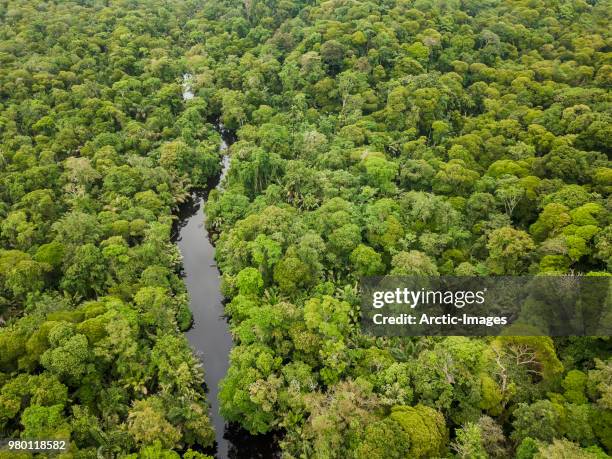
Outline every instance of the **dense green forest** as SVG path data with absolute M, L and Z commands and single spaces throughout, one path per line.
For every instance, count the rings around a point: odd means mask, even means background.
M 200 458 L 213 441 L 201 368 L 182 333 L 192 324 L 187 295 L 180 273 L 181 258 L 171 239 L 173 213 L 194 187 L 204 187 L 220 170 L 218 121 L 236 136 L 225 187 L 211 192 L 206 207 L 208 228 L 214 235 L 235 345 L 221 391 L 222 414 L 254 434 L 278 431 L 286 458 L 605 458 L 612 453 L 612 351 L 608 337 L 381 338 L 360 332 L 358 278 L 365 275 L 465 275 L 569 274 L 608 275 L 612 272 L 612 165 L 612 60 L 609 0 L 335 0 L 322 2 L 293 0 L 110 0 L 54 1 L 0 0 L 0 316 L 0 438 L 70 438 L 71 448 L 62 457 Z M 195 99 L 184 102 L 180 86 L 184 72 L 193 75 Z
M 118 457 L 143 448 L 143 457 L 158 457 L 162 448 L 184 451 L 195 445 L 210 445 L 214 438 L 208 417 L 201 367 L 181 333 L 191 322 L 184 286 L 178 274 L 181 261 L 176 246 L 170 243 L 172 209 L 184 199 L 190 186 L 202 184 L 218 170 L 218 136 L 206 120 L 206 105 L 183 105 L 179 77 L 185 69 L 184 56 L 187 37 L 181 30 L 191 15 L 193 6 L 182 2 L 115 2 L 92 5 L 69 2 L 35 2 L 25 1 L 0 2 L 0 241 L 0 312 L 14 317 L 0 332 L 0 438 L 71 438 L 71 457 Z

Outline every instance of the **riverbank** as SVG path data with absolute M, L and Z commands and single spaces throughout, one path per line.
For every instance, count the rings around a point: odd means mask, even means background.
M 194 352 L 202 361 L 210 406 L 210 418 L 215 430 L 216 440 L 215 456 L 219 459 L 234 458 L 268 458 L 275 457 L 279 450 L 272 435 L 253 436 L 236 424 L 227 425 L 219 410 L 219 383 L 226 374 L 229 366 L 229 358 L 233 343 L 228 321 L 225 315 L 223 297 L 220 291 L 220 274 L 215 261 L 215 248 L 206 229 L 206 217 L 204 206 L 209 192 L 213 189 L 222 189 L 224 179 L 229 169 L 230 163 L 227 151 L 234 139 L 233 135 L 217 123 L 217 130 L 223 139 L 220 146 L 221 160 L 221 170 L 219 175 L 210 180 L 207 189 L 193 190 L 191 196 L 179 207 L 173 231 L 173 240 L 178 246 L 183 258 L 183 276 L 190 299 L 190 309 L 192 313 L 192 326 L 186 332 L 186 336 Z M 192 89 L 190 74 L 184 74 L 183 79 L 183 100 L 188 101 L 196 97 Z

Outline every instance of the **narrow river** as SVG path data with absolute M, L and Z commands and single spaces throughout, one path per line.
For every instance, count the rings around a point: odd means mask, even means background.
M 179 238 L 177 242 L 183 258 L 184 279 L 190 298 L 190 305 L 193 316 L 193 327 L 185 333 L 191 345 L 203 362 L 213 423 L 217 436 L 218 458 L 225 458 L 228 454 L 228 444 L 223 438 L 225 426 L 223 418 L 219 415 L 218 384 L 227 371 L 229 353 L 232 346 L 232 340 L 224 314 L 223 299 L 219 289 L 220 280 L 214 257 L 215 249 L 208 237 L 204 224 L 204 216 L 202 211 L 204 200 L 198 193 L 193 195 L 189 203 L 181 209 L 184 225 L 180 229 Z
M 217 447 L 215 456 L 219 459 L 273 458 L 277 456 L 278 449 L 272 435 L 251 436 L 237 425 L 228 425 L 220 414 L 218 397 L 219 383 L 226 373 L 229 365 L 229 354 L 233 344 L 227 319 L 224 315 L 223 298 L 220 291 L 220 275 L 215 262 L 215 249 L 205 228 L 206 215 L 202 209 L 209 190 L 201 190 L 193 193 L 190 199 L 181 206 L 178 213 L 175 238 L 183 258 L 183 271 L 184 279 L 190 298 L 190 306 L 193 316 L 193 326 L 186 333 L 189 343 L 203 363 L 211 410 L 210 415 L 215 430 Z M 229 167 L 229 158 L 226 153 L 230 139 L 220 128 L 223 139 L 221 146 L 223 168 L 216 187 L 221 185 Z M 195 97 L 191 89 L 191 77 L 185 74 L 183 86 L 183 97 L 186 101 Z

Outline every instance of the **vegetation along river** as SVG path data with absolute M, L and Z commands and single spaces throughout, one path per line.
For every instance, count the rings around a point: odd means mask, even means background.
M 216 454 L 217 459 L 234 458 L 271 458 L 277 455 L 277 448 L 272 436 L 253 436 L 238 426 L 226 424 L 219 412 L 219 383 L 226 373 L 229 365 L 229 356 L 232 346 L 232 340 L 227 319 L 224 314 L 223 296 L 220 291 L 220 275 L 215 262 L 215 249 L 205 228 L 204 203 L 210 189 L 215 186 L 220 187 L 229 167 L 229 157 L 225 153 L 232 138 L 220 126 L 219 131 L 223 139 L 221 146 L 223 167 L 218 180 L 211 184 L 208 190 L 196 190 L 186 202 L 179 208 L 176 241 L 183 258 L 183 271 L 185 283 L 190 297 L 190 306 L 193 316 L 193 325 L 186 335 L 192 348 L 202 360 L 211 408 L 210 414 L 216 434 L 217 449 Z M 189 75 L 184 75 L 183 96 L 186 101 L 194 97 L 191 87 Z

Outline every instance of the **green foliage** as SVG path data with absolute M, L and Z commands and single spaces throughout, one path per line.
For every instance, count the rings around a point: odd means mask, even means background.
M 527 437 L 549 442 L 558 437 L 560 433 L 560 407 L 547 400 L 540 400 L 530 405 L 523 403 L 519 404 L 513 414 L 514 420 L 512 425 L 514 429 L 512 436 L 514 440 L 520 443 Z
M 393 181 L 397 174 L 397 166 L 393 163 L 386 160 L 380 157 L 370 155 L 365 158 L 363 162 L 363 166 L 365 170 L 365 176 L 368 184 L 379 189 L 384 193 L 389 193 L 394 191 Z
M 539 446 L 537 441 L 530 437 L 525 437 L 521 442 L 517 448 L 516 453 L 516 459 L 533 459 L 538 452 Z
M 416 405 L 415 407 L 401 406 L 393 407 L 390 415 L 391 419 L 395 420 L 409 436 L 410 440 L 410 445 L 409 456 L 417 458 L 426 457 L 430 457 L 444 454 L 448 435 L 442 414 L 431 408 L 423 405 Z
M 514 229 L 510 227 L 504 227 L 491 232 L 487 245 L 489 252 L 489 257 L 487 261 L 490 266 L 493 273 L 502 275 L 513 273 L 520 274 L 525 272 L 529 265 L 529 259 L 535 246 L 532 240 L 526 232 Z
M 233 364 L 221 384 L 219 398 L 221 406 L 221 412 L 225 418 L 231 421 L 240 421 L 242 425 L 252 433 L 266 433 L 274 426 L 275 413 L 277 409 L 278 391 L 282 380 L 274 373 L 279 369 L 281 359 L 273 357 L 271 349 L 261 345 L 251 345 L 233 347 L 230 358 Z
M 283 293 L 295 293 L 301 289 L 305 289 L 312 284 L 312 279 L 307 265 L 298 258 L 296 257 L 285 257 L 277 264 L 274 273 L 274 280 L 278 285 Z
M 62 413 L 63 409 L 62 405 L 55 405 L 47 407 L 32 405 L 25 409 L 20 420 L 24 428 L 21 434 L 21 438 L 26 439 L 56 439 L 60 440 L 69 438 L 70 434 L 70 427 Z
M 366 427 L 363 440 L 356 449 L 355 454 L 355 459 L 376 459 L 393 458 L 398 459 L 406 457 L 410 454 L 410 435 L 402 428 L 400 424 L 390 417 L 387 417 L 382 420 L 371 424 Z
M 60 322 L 60 324 L 51 329 L 49 335 L 49 340 L 51 347 L 43 353 L 40 360 L 42 365 L 54 374 L 69 380 L 76 380 L 85 374 L 90 356 L 87 338 L 83 335 L 64 330 Z
M 480 403 L 480 407 L 492 415 L 499 415 L 503 409 L 503 395 L 495 380 L 490 376 L 486 374 L 481 374 L 481 386 L 482 398 Z
M 377 253 L 374 249 L 365 245 L 361 244 L 353 250 L 350 257 L 350 260 L 354 267 L 356 274 L 362 276 L 371 276 L 382 273 L 384 267 L 381 255 Z
M 245 295 L 256 295 L 261 292 L 264 284 L 261 274 L 256 269 L 252 268 L 245 268 L 238 273 L 236 277 L 236 286 L 240 294 Z
M 53 242 L 46 244 L 41 245 L 36 252 L 35 256 L 35 260 L 42 263 L 46 263 L 56 269 L 60 267 L 62 263 L 64 255 L 65 250 L 63 245 L 59 242 L 53 241 Z
M 453 449 L 455 450 L 459 458 L 487 458 L 488 456 L 483 446 L 483 442 L 482 433 L 478 425 L 473 423 L 468 423 L 466 426 L 456 432 L 456 441 L 453 445 Z
M 564 396 L 570 403 L 581 404 L 587 403 L 585 392 L 587 380 L 587 375 L 578 370 L 570 370 L 564 378 L 562 385 L 565 390 Z
M 608 3 L 479 1 L 445 2 L 219 2 L 32 2 L 16 0 L 0 7 L 0 316 L 7 326 L 0 328 L 0 438 L 40 433 L 71 436 L 71 455 L 122 457 L 200 457 L 188 448 L 213 443 L 201 372 L 180 332 L 191 323 L 176 247 L 171 242 L 171 214 L 194 187 L 203 187 L 219 172 L 219 136 L 208 120 L 217 120 L 237 138 L 230 148 L 231 166 L 222 188 L 208 194 L 206 225 L 213 233 L 236 344 L 220 396 L 222 414 L 257 434 L 281 428 L 286 457 L 423 457 L 447 455 L 452 444 L 460 456 L 521 457 L 599 457 L 612 450 L 609 342 L 586 337 L 561 340 L 539 337 L 374 339 L 359 332 L 359 275 L 504 275 L 607 272 L 612 265 L 612 230 L 610 224 L 610 97 Z M 182 74 L 191 73 L 194 99 L 181 98 Z
M 561 459 L 565 458 L 588 459 L 597 459 L 609 457 L 603 451 L 595 449 L 596 450 L 583 449 L 574 443 L 563 439 L 559 440 L 554 440 L 551 445 L 544 446 L 539 448 L 537 453 L 532 457 L 535 459 Z
M 310 414 L 304 423 L 300 447 L 296 452 L 302 450 L 308 456 L 336 458 L 340 459 L 348 456 L 352 456 L 356 449 L 360 452 L 368 452 L 377 447 L 379 439 L 370 437 L 366 439 L 368 428 L 378 420 L 372 410 L 378 403 L 376 396 L 372 393 L 370 385 L 361 381 L 349 381 L 340 382 L 327 394 L 315 392 L 305 399 Z M 386 423 L 394 430 L 403 430 L 398 423 L 392 419 Z M 408 446 L 407 442 L 396 445 L 397 452 L 405 451 Z M 379 434 L 379 429 L 372 427 L 368 433 L 372 434 Z M 399 439 L 406 441 L 406 435 L 401 433 Z
M 146 445 L 159 441 L 163 447 L 168 448 L 175 444 L 180 438 L 180 433 L 178 429 L 170 424 L 164 415 L 164 410 L 162 400 L 156 397 L 152 397 L 147 399 L 137 401 L 129 412 L 128 419 L 128 428 L 130 433 L 138 444 L 142 444 Z
M 69 440 L 71 457 L 105 456 L 179 457 L 175 450 L 213 444 L 201 371 L 176 325 L 186 329 L 191 319 L 178 273 L 176 250 L 170 242 L 172 209 L 182 202 L 191 186 L 202 186 L 219 171 L 218 136 L 206 121 L 210 115 L 207 104 L 185 104 L 177 80 L 187 70 L 181 57 L 188 48 L 182 26 L 192 14 L 179 2 L 134 5 L 91 2 L 63 3 L 45 2 L 37 7 L 20 0 L 12 4 L 10 21 L 0 5 L 1 53 L 0 96 L 0 325 L 0 353 L 0 436 L 4 438 L 57 439 Z
M 484 415 L 478 421 L 478 426 L 481 432 L 483 446 L 487 454 L 492 458 L 503 458 L 509 456 L 508 443 L 501 426 L 491 417 Z
M 390 273 L 391 275 L 416 276 L 436 276 L 438 272 L 436 265 L 425 253 L 417 251 L 411 251 L 409 252 L 400 252 L 393 257 L 391 264 L 393 268 Z

